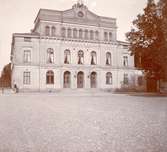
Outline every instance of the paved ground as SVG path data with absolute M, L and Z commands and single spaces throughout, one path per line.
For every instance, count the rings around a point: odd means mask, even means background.
M 40 94 L 26 94 L 0 95 L 0 152 L 167 152 L 167 97 L 152 97 L 120 95 L 116 95 L 116 94 L 105 97 L 101 95 L 92 97 L 86 96 L 57 96 L 53 94 Z

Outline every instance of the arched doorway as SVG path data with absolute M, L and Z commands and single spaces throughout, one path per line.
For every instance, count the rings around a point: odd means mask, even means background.
M 54 73 L 51 69 L 50 71 L 47 71 L 46 76 L 46 84 L 54 84 Z
M 97 86 L 97 73 L 96 72 L 92 72 L 90 78 L 91 88 L 96 88 Z
M 83 88 L 84 86 L 84 74 L 81 70 L 79 73 L 78 71 L 77 78 L 77 88 Z
M 69 71 L 65 71 L 67 72 L 64 72 L 64 88 L 70 88 L 71 84 L 71 73 Z

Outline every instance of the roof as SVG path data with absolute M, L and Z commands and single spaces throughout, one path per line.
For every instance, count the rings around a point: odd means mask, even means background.
M 63 11 L 48 9 L 40 9 L 34 22 L 35 24 L 39 21 L 38 20 L 50 21 L 57 22 L 72 23 L 77 24 L 77 23 L 89 25 L 104 26 L 108 27 L 117 28 L 116 23 L 116 18 L 100 16 L 92 12 L 84 5 L 74 4 L 76 5 L 73 5 L 72 9 L 68 9 Z M 84 15 L 83 17 L 80 17 L 76 14 L 79 12 L 80 12 L 82 11 Z

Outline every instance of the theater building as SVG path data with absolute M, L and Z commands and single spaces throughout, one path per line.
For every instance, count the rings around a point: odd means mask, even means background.
M 44 9 L 40 9 L 34 22 L 34 27 L 30 33 L 14 33 L 13 35 L 11 52 L 12 72 L 12 86 L 16 85 L 21 90 L 35 90 L 39 91 L 46 90 L 59 90 L 67 88 L 74 89 L 90 89 L 94 88 L 103 89 L 115 89 L 123 86 L 136 85 L 137 83 L 137 76 L 139 72 L 134 68 L 134 57 L 129 55 L 128 44 L 117 40 L 117 24 L 115 18 L 99 16 L 90 11 L 84 4 L 77 2 L 79 3 L 73 5 L 71 9 L 63 11 Z

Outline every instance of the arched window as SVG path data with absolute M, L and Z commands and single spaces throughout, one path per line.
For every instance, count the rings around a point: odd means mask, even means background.
M 96 65 L 97 57 L 96 58 L 96 53 L 97 52 L 93 51 L 91 53 L 91 65 Z
M 94 33 L 91 29 L 90 34 L 90 40 L 93 40 L 94 38 Z
M 47 51 L 47 63 L 53 63 L 54 61 L 54 50 L 52 48 L 48 48 Z
M 56 34 L 56 28 L 53 26 L 52 25 L 51 32 L 52 36 L 55 36 Z
M 66 37 L 66 30 L 64 26 L 61 30 L 62 33 L 61 34 L 62 37 Z
M 70 62 L 70 50 L 65 50 L 64 53 L 64 62 L 65 64 L 69 64 Z
M 112 41 L 112 32 L 109 32 L 109 41 Z
M 71 84 L 71 73 L 69 71 L 65 71 L 67 72 L 64 72 L 64 88 L 70 88 Z
M 77 29 L 75 27 L 73 30 L 73 38 L 77 38 Z
M 104 41 L 108 41 L 108 33 L 106 32 L 104 32 Z
M 106 84 L 112 84 L 112 74 L 113 73 L 110 72 L 106 73 Z
M 99 40 L 99 32 L 97 30 L 95 33 L 95 39 L 98 40 Z
M 108 52 L 106 54 L 106 65 L 111 65 L 111 54 L 112 53 Z
M 50 35 L 50 28 L 51 27 L 47 26 L 45 28 L 45 35 L 48 36 Z
M 84 37 L 87 41 L 88 37 L 88 30 L 85 30 L 85 35 Z
M 72 36 L 72 31 L 69 27 L 68 30 L 67 34 L 68 38 L 71 38 Z
M 78 64 L 83 64 L 84 62 L 84 53 L 81 49 L 78 53 Z
M 51 71 L 47 71 L 46 76 L 46 84 L 54 84 L 54 72 L 50 70 Z
M 83 32 L 81 28 L 79 31 L 79 38 L 82 39 L 83 37 Z

